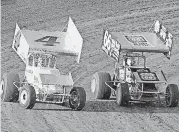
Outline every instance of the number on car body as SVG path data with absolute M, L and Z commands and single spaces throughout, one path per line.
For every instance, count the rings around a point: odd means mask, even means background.
M 106 30 L 104 34 L 104 36 L 102 48 L 106 53 L 115 59 L 118 60 L 120 49 L 120 44 L 116 40 L 112 38 L 112 35 Z

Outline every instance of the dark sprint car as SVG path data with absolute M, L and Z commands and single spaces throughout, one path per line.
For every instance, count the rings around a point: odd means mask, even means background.
M 113 74 L 112 79 L 110 73 L 99 72 L 95 73 L 92 78 L 91 85 L 91 91 L 93 92 L 96 99 L 108 99 L 111 97 L 111 93 L 115 93 L 112 95 L 116 95 L 116 100 L 118 105 L 127 105 L 131 102 L 137 103 L 148 102 L 154 102 L 159 101 L 164 98 L 168 107 L 176 107 L 178 103 L 178 86 L 174 84 L 168 84 L 165 76 L 162 70 L 158 73 L 159 72 L 154 72 L 146 66 L 146 58 L 144 55 L 145 52 L 159 53 L 163 53 L 168 59 L 170 59 L 173 41 L 173 35 L 157 20 L 154 26 L 154 32 L 131 33 L 115 32 L 109 33 L 106 29 L 104 32 L 102 48 L 107 54 L 116 60 L 115 67 L 114 76 Z M 167 87 L 161 87 L 164 89 L 159 89 L 159 84 L 163 84 Z

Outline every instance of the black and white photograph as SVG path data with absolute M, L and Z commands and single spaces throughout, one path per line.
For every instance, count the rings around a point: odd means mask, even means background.
M 1 114 L 0 131 L 3 132 L 179 132 L 179 0 L 1 0 L 1 49 L 0 58 L 1 64 L 0 91 L 1 101 L 0 106 Z

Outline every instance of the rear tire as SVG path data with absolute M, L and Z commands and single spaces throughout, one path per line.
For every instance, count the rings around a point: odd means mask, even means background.
M 78 110 L 78 111 L 83 109 L 85 105 L 86 99 L 86 94 L 85 90 L 81 87 L 75 87 L 71 89 L 70 93 L 71 97 L 70 96 L 69 103 L 70 107 L 74 110 Z
M 16 84 L 19 88 L 19 83 L 20 81 L 19 76 L 18 74 L 10 73 L 8 74 L 4 74 L 2 80 L 0 88 L 1 86 L 1 100 L 4 102 L 16 102 L 18 99 L 19 93 L 18 88 L 12 83 L 16 82 Z
M 97 99 L 109 99 L 111 95 L 111 89 L 104 83 L 107 81 L 111 81 L 111 77 L 109 73 L 101 73 L 103 72 L 99 73 L 98 72 L 94 74 L 92 78 L 91 85 L 91 90 L 94 94 L 94 98 Z
M 26 109 L 32 109 L 34 107 L 36 100 L 36 95 L 34 87 L 29 85 L 25 85 L 20 89 L 19 96 L 19 102 L 21 106 L 22 107 Z
M 178 104 L 178 94 L 179 90 L 178 92 L 178 86 L 174 84 L 169 84 L 166 89 L 166 103 L 167 107 L 176 107 Z
M 129 104 L 130 97 L 129 94 L 129 88 L 127 83 L 122 83 L 117 87 L 116 92 L 116 101 L 119 106 L 128 106 Z

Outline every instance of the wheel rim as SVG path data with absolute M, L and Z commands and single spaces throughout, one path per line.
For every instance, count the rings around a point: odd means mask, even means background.
M 91 90 L 94 94 L 96 87 L 96 79 L 93 79 L 91 85 Z
M 73 106 L 76 107 L 78 106 L 80 101 L 79 96 L 77 92 L 78 91 L 73 91 L 71 94 L 71 96 L 70 101 Z
M 0 85 L 1 89 L 0 87 L 0 91 L 1 99 L 4 93 L 4 80 L 2 80 Z
M 130 92 L 132 95 L 131 94 L 131 99 L 138 100 L 140 100 L 142 96 L 142 92 L 140 88 L 140 86 L 137 82 L 134 87 L 130 84 L 128 84 L 130 91 Z M 136 94 L 133 94 L 134 93 Z
M 28 99 L 28 95 L 26 90 L 22 90 L 20 97 L 20 100 L 23 105 L 26 104 L 26 103 Z

